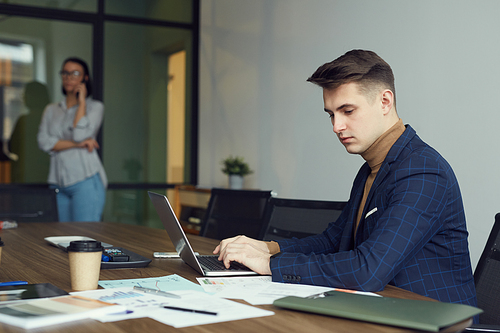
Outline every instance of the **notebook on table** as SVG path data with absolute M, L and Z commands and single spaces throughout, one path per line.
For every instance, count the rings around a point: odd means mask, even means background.
M 323 294 L 319 297 L 309 297 L 305 298 L 290 296 L 275 300 L 273 304 L 278 307 L 351 319 L 419 330 L 438 332 L 442 329 L 464 321 L 484 311 L 472 306 L 434 301 L 428 301 L 392 298 L 388 297 L 377 297 L 347 293 L 338 291 L 330 291 Z
M 218 260 L 218 255 L 196 255 L 191 245 L 166 196 L 152 192 L 147 192 L 150 198 L 179 256 L 187 264 L 204 276 L 230 276 L 253 275 L 258 275 L 248 268 L 236 262 L 232 262 L 229 269 L 225 268 L 224 264 Z

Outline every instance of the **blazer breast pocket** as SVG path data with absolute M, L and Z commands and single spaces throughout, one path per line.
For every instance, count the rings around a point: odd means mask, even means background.
M 370 216 L 374 214 L 378 211 L 378 208 L 376 207 L 370 210 L 366 213 L 365 218 L 366 219 Z
M 365 213 L 363 224 L 361 225 L 363 232 L 367 238 L 371 232 L 376 225 L 378 220 L 382 213 L 383 213 L 381 208 L 380 210 L 378 207 L 374 207 L 370 209 Z M 360 229 L 358 229 L 359 233 Z

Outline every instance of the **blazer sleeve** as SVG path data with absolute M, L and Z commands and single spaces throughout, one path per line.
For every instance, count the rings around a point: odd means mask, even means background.
M 306 284 L 319 285 L 367 291 L 381 291 L 415 254 L 438 232 L 442 225 L 442 216 L 447 202 L 448 174 L 449 166 L 440 164 L 434 159 L 419 154 L 398 164 L 394 172 L 389 172 L 382 185 L 376 187 L 373 199 L 379 210 L 363 223 L 369 228 L 364 230 L 365 238 L 352 250 L 335 252 L 333 247 L 329 254 L 326 243 L 337 241 L 337 237 L 327 238 L 335 226 L 331 225 L 324 233 L 311 239 L 297 240 L 287 243 L 284 249 L 296 248 L 296 250 L 304 247 L 307 251 L 284 252 L 270 260 L 273 281 L 288 282 L 298 282 Z M 303 242 L 310 243 L 308 248 Z M 319 247 L 322 251 L 314 252 Z M 320 246 L 313 244 L 319 242 Z M 332 234 L 338 234 L 337 230 Z

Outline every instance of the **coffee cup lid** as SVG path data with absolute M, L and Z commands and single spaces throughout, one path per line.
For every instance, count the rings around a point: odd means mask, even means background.
M 101 242 L 92 240 L 80 240 L 76 241 L 71 241 L 69 246 L 68 246 L 67 250 L 73 252 L 98 252 L 103 250 L 103 248 L 101 244 Z

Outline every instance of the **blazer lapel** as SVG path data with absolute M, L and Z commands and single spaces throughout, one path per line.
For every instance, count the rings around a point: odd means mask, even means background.
M 350 201 L 353 203 L 350 207 L 349 215 L 344 229 L 342 235 L 340 247 L 340 251 L 345 251 L 350 250 L 354 248 L 353 240 L 354 224 L 356 220 L 359 207 L 363 195 L 364 185 L 368 176 L 370 173 L 370 168 L 366 162 L 361 168 L 355 181 L 353 187 L 351 194 Z
M 382 182 L 390 172 L 392 164 L 396 161 L 402 150 L 409 142 L 415 135 L 417 133 L 410 127 L 412 126 L 407 125 L 407 128 L 396 142 L 391 148 L 388 153 L 381 167 L 378 172 L 373 184 L 368 195 L 363 212 L 361 216 L 356 235 L 356 239 L 353 246 L 357 246 L 363 238 L 363 230 L 366 214 L 375 208 L 375 204 L 371 202 L 378 188 Z M 361 194 L 364 187 L 364 181 L 362 190 L 361 188 Z M 359 208 L 359 202 L 357 206 Z

